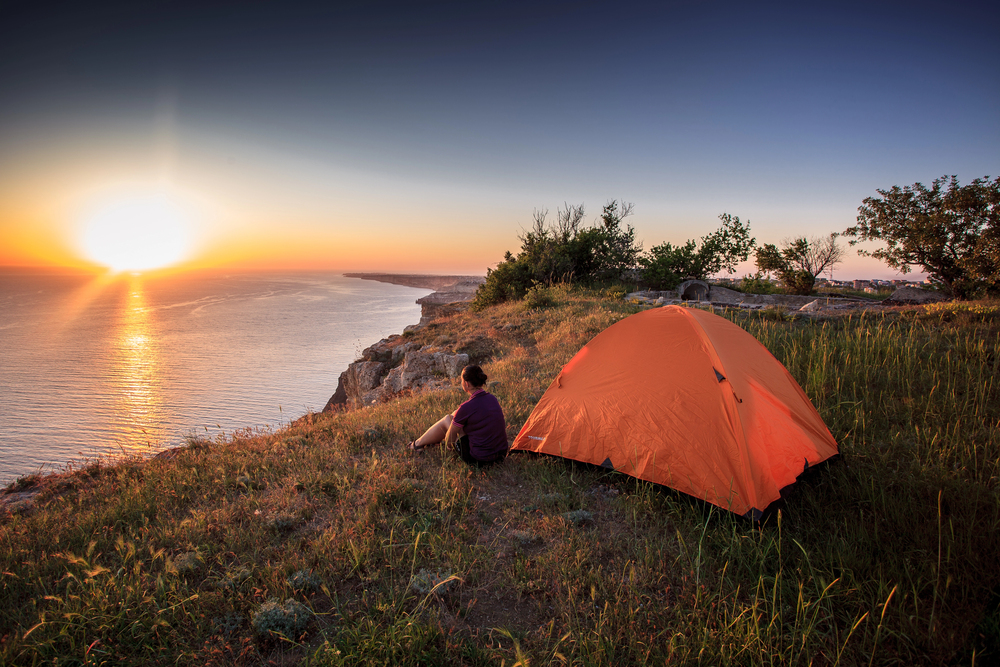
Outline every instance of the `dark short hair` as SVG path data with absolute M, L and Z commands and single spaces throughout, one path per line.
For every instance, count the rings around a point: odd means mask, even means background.
M 485 385 L 488 378 L 479 365 L 467 365 L 462 372 L 462 378 L 475 387 L 481 387 Z

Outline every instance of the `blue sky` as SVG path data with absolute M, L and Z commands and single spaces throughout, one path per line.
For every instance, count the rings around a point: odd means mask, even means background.
M 533 210 L 583 202 L 592 217 L 612 197 L 635 202 L 634 226 L 646 246 L 700 237 L 714 230 L 723 211 L 749 219 L 759 243 L 840 231 L 853 224 L 859 204 L 878 190 L 957 173 L 961 182 L 1000 173 L 1000 50 L 997 9 L 984 3 L 901 2 L 854 4 L 684 2 L 446 3 L 393 2 L 188 4 L 173 2 L 62 4 L 8 1 L 0 5 L 0 237 L 16 240 L 27 263 L 44 239 L 72 254 L 71 236 L 81 209 L 130 188 L 169 187 L 191 205 L 202 256 L 246 265 L 482 273 L 517 245 L 517 232 L 530 224 Z M 855 259 L 853 250 L 836 277 L 894 276 L 878 262 Z

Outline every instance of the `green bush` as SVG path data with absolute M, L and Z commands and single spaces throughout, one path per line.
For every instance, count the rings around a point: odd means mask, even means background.
M 825 237 L 819 237 L 808 240 L 804 237 L 784 240 L 780 249 L 773 244 L 767 244 L 757 249 L 755 260 L 758 270 L 765 272 L 773 271 L 779 276 L 787 290 L 794 294 L 807 295 L 812 293 L 816 279 L 825 269 L 833 267 L 843 259 L 844 251 L 837 245 L 836 234 Z
M 253 615 L 252 622 L 255 631 L 258 635 L 267 636 L 279 635 L 291 639 L 298 638 L 305 631 L 310 615 L 309 609 L 296 600 L 289 598 L 281 605 L 274 599 L 263 604 L 257 613 Z
M 295 592 L 310 593 L 320 590 L 323 582 L 309 570 L 298 570 L 287 579 L 288 584 Z
M 648 254 L 639 259 L 643 280 L 649 287 L 659 290 L 675 289 L 682 281 L 689 279 L 705 280 L 708 276 L 725 270 L 732 274 L 737 263 L 747 260 L 756 242 L 749 234 L 749 220 L 744 224 L 736 217 L 723 213 L 719 217 L 723 224 L 718 230 L 702 238 L 700 246 L 695 240 L 689 240 L 683 245 L 676 246 L 666 243 L 653 247 Z
M 495 269 L 488 270 L 486 280 L 478 289 L 470 308 L 476 311 L 505 301 L 522 299 L 535 284 L 550 286 L 557 283 L 579 283 L 591 285 L 620 279 L 623 273 L 636 265 L 642 247 L 636 243 L 634 229 L 629 225 L 622 226 L 622 222 L 632 211 L 632 205 L 614 200 L 606 204 L 597 225 L 582 228 L 584 205 L 570 206 L 557 212 L 557 223 L 546 224 L 547 211 L 535 211 L 533 228 L 520 236 L 521 250 L 516 257 L 509 251 Z
M 524 296 L 534 283 L 533 270 L 530 263 L 527 259 L 514 259 L 508 251 L 504 260 L 494 269 L 488 269 L 485 282 L 478 288 L 470 307 L 474 311 L 480 311 L 484 308 L 510 300 L 518 300 Z
M 535 284 L 526 294 L 523 298 L 523 305 L 528 310 L 553 307 L 556 303 L 551 289 L 539 284 Z
M 634 211 L 631 203 L 613 200 L 603 207 L 601 216 L 593 226 L 582 227 L 584 206 L 570 206 L 557 212 L 557 222 L 553 225 L 545 224 L 546 211 L 535 212 L 533 228 L 520 236 L 521 250 L 516 257 L 508 251 L 496 268 L 488 270 L 486 280 L 478 289 L 471 306 L 474 312 L 505 301 L 522 299 L 537 283 L 547 287 L 557 283 L 575 283 L 595 287 L 623 280 L 641 266 L 642 283 L 654 289 L 667 290 L 675 288 L 686 279 L 704 279 L 723 270 L 733 273 L 736 264 L 747 259 L 756 242 L 749 234 L 749 221 L 742 223 L 738 217 L 722 213 L 720 228 L 697 242 L 693 240 L 677 246 L 667 243 L 655 246 L 644 256 L 632 226 L 622 223 Z
M 684 246 L 674 246 L 670 243 L 666 243 L 653 247 L 648 255 L 640 260 L 643 267 L 643 281 L 651 288 L 657 290 L 668 290 L 675 289 L 685 278 L 704 278 L 704 272 L 701 267 L 696 242 L 690 239 Z
M 748 274 L 740 281 L 739 290 L 745 293 L 752 294 L 772 294 L 778 292 L 776 287 L 771 281 L 766 280 L 763 272 L 759 271 L 752 275 Z

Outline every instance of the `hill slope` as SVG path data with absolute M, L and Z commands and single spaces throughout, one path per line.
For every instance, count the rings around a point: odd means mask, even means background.
M 412 396 L 351 412 L 307 416 L 277 433 L 242 432 L 216 442 L 195 441 L 172 455 L 146 461 L 92 462 L 71 474 L 19 481 L 15 488 L 41 490 L 32 509 L 7 516 L 0 527 L 3 606 L 0 610 L 0 661 L 4 664 L 296 664 L 528 664 L 602 664 L 913 664 L 998 660 L 1000 529 L 1000 391 L 995 381 L 1000 361 L 997 308 L 989 305 L 826 320 L 790 320 L 775 311 L 726 313 L 755 335 L 785 364 L 810 396 L 840 444 L 845 460 L 820 467 L 789 489 L 781 519 L 759 528 L 663 489 L 621 475 L 518 454 L 489 471 L 473 471 L 440 450 L 414 456 L 400 446 L 462 400 L 458 389 Z M 533 311 L 519 302 L 437 321 L 408 335 L 421 344 L 477 351 L 514 434 L 557 371 L 587 340 L 637 307 L 593 293 L 553 288 Z

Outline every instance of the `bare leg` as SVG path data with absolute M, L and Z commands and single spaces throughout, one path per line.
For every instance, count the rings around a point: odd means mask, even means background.
M 415 442 L 415 447 L 420 448 L 440 443 L 444 440 L 448 430 L 452 423 L 453 419 L 453 414 L 448 414 L 433 425 L 419 438 Z

